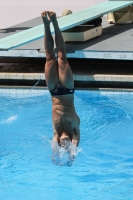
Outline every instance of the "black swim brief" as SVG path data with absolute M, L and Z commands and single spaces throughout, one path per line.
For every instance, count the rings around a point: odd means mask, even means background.
M 59 95 L 73 94 L 75 89 L 73 88 L 74 89 L 69 89 L 63 86 L 59 80 L 55 88 L 52 90 L 50 92 L 52 96 Z

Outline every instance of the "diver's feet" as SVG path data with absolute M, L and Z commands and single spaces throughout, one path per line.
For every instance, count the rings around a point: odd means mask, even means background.
M 54 24 L 56 21 L 57 23 L 56 14 L 56 13 L 52 11 L 47 11 L 47 14 L 50 21 Z
M 50 24 L 50 19 L 48 15 L 47 14 L 48 11 L 45 11 L 41 13 L 42 19 L 45 25 L 46 24 Z

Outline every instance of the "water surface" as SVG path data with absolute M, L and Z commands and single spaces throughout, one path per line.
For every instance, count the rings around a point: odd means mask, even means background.
M 48 91 L 36 90 L 29 91 L 23 90 L 4 90 L 0 92 L 0 200 L 37 200 L 51 200 L 55 199 L 64 200 L 99 200 L 103 199 L 112 200 L 131 200 L 133 196 L 133 109 L 133 93 L 129 92 L 119 92 L 75 91 L 75 103 L 77 112 L 81 120 L 81 139 L 79 147 L 82 149 L 72 167 L 62 166 L 54 166 L 51 160 L 51 145 L 50 141 L 52 137 L 51 108 L 51 100 Z

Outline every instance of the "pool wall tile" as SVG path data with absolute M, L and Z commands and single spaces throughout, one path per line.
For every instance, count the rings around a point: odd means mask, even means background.
M 99 91 L 92 91 L 91 93 L 91 97 L 98 97 L 99 95 Z
M 100 91 L 100 94 L 103 96 L 108 96 L 113 95 L 113 91 L 107 90 L 103 90 L 105 91 Z
M 0 93 L 3 93 L 3 89 L 0 89 Z
M 49 91 L 45 88 L 40 89 L 32 87 L 30 88 L 0 88 L 0 92 L 3 97 L 3 95 L 10 96 L 16 96 L 25 97 L 36 96 L 40 96 L 48 93 L 50 97 Z M 77 96 L 78 98 L 78 94 L 82 94 L 84 97 L 85 98 L 95 97 L 104 96 L 112 96 L 112 95 L 117 97 L 117 95 L 122 95 L 120 96 L 128 95 L 132 95 L 133 97 L 133 91 L 129 90 L 120 90 L 116 89 L 116 90 L 111 89 L 113 90 L 104 89 L 100 89 L 98 90 L 76 90 L 75 93 L 75 97 Z
M 128 94 L 133 96 L 133 92 L 128 92 L 130 93 Z

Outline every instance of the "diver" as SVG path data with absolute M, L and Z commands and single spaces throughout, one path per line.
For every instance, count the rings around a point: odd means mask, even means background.
M 74 103 L 74 81 L 72 72 L 66 56 L 66 52 L 65 45 L 61 32 L 59 28 L 57 19 L 55 13 L 51 11 L 45 11 L 41 13 L 41 14 L 44 25 L 45 34 L 44 37 L 44 44 L 46 55 L 46 61 L 44 69 L 46 82 L 49 91 L 51 95 L 52 105 L 52 113 L 53 133 L 54 131 L 53 137 L 53 141 L 61 147 L 68 149 L 70 143 L 77 147 L 79 143 L 80 137 L 80 128 L 79 130 L 80 123 L 80 119 L 77 114 L 75 110 Z M 51 23 L 52 21 L 55 32 L 55 41 L 57 49 L 57 53 L 58 59 L 56 60 L 54 52 L 54 42 L 50 29 L 50 21 Z M 70 151 L 70 158 L 72 158 L 73 154 L 71 150 Z M 53 146 L 53 150 L 54 152 L 54 148 Z

